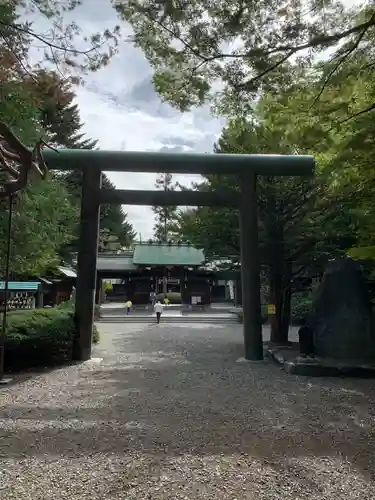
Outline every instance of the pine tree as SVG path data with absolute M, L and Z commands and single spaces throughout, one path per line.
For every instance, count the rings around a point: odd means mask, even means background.
M 87 138 L 82 131 L 83 125 L 80 117 L 78 104 L 72 104 L 75 96 L 68 82 L 62 82 L 58 75 L 40 71 L 38 80 L 39 86 L 37 90 L 43 99 L 40 106 L 40 119 L 43 126 L 48 132 L 50 143 L 58 147 L 65 147 L 73 149 L 87 149 L 91 150 L 96 148 L 98 141 Z M 109 204 L 101 206 L 100 225 L 100 230 L 109 230 L 110 234 L 118 239 L 121 246 L 129 246 L 135 238 L 135 232 L 121 206 Z M 70 194 L 80 203 L 82 177 L 82 173 L 78 171 L 72 171 L 64 174 L 64 179 Z M 115 187 L 104 173 L 102 179 L 102 186 L 110 189 L 115 189 Z
M 177 229 L 178 211 L 176 206 L 155 206 L 152 208 L 156 219 L 153 229 L 154 233 L 154 237 L 160 241 L 166 242 L 169 240 L 175 240 L 177 237 L 176 233 Z M 164 173 L 158 175 L 155 185 L 156 189 L 163 190 L 166 192 L 175 190 L 177 186 L 173 181 L 172 173 Z

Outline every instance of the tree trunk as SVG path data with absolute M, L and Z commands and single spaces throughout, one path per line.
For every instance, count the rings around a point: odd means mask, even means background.
M 282 319 L 282 323 L 281 330 L 280 339 L 282 343 L 288 343 L 288 336 L 290 323 L 291 313 L 291 287 L 289 286 L 284 292 L 283 302 Z
M 282 340 L 282 325 L 283 303 L 283 293 L 282 268 L 281 263 L 278 258 L 271 263 L 270 282 L 270 291 L 271 303 L 275 305 L 275 314 L 271 318 L 271 341 L 275 343 L 280 343 Z

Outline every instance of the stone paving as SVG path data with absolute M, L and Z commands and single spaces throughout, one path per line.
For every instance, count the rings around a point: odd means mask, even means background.
M 77 500 L 122 499 L 237 499 L 366 500 L 375 498 L 375 389 L 373 380 L 312 379 L 289 376 L 269 361 L 258 363 L 242 362 L 242 325 L 164 325 L 110 324 L 100 323 L 101 341 L 90 362 L 37 375 L 18 384 L 0 389 L 0 498 L 22 500 L 61 499 Z

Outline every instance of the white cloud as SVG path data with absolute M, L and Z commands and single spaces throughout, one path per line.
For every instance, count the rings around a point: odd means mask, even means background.
M 223 122 L 210 116 L 208 109 L 199 109 L 189 113 L 181 114 L 160 100 L 150 83 L 152 71 L 140 50 L 136 49 L 130 43 L 123 42 L 119 52 L 107 67 L 88 76 L 84 86 L 77 89 L 76 102 L 79 106 L 81 117 L 84 124 L 84 131 L 90 138 L 99 140 L 100 149 L 148 151 L 157 151 L 165 147 L 205 152 L 212 151 L 213 144 L 220 133 Z M 120 23 L 109 0 L 85 0 L 70 16 L 80 27 L 84 34 L 89 35 Z M 135 173 L 107 173 L 110 179 L 118 189 L 153 189 L 156 175 Z M 153 216 L 151 207 L 123 206 L 136 231 L 141 233 L 143 239 L 152 236 Z M 36 18 L 34 27 L 37 32 L 47 32 L 46 21 Z M 176 176 L 176 181 L 188 183 L 192 180 L 196 180 L 198 176 Z M 31 54 L 34 61 L 41 58 L 36 47 Z M 125 34 L 131 31 L 125 25 Z

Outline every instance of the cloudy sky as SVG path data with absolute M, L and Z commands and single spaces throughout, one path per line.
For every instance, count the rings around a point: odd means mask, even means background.
M 181 114 L 160 100 L 153 88 L 151 81 L 152 71 L 142 53 L 127 43 L 123 43 L 118 54 L 107 67 L 87 77 L 85 86 L 77 89 L 77 101 L 84 124 L 84 130 L 90 138 L 98 139 L 101 149 L 146 151 L 163 151 L 167 150 L 176 151 L 210 152 L 224 124 L 212 117 L 207 109 L 199 109 L 189 113 Z M 75 10 L 71 17 L 82 29 L 83 33 L 91 34 L 120 23 L 115 12 L 110 5 L 110 0 L 83 0 L 83 5 Z M 107 173 L 118 189 L 153 189 L 156 175 L 135 173 Z M 123 206 L 135 229 L 144 238 L 152 236 L 153 216 L 151 208 L 145 207 Z M 48 26 L 44 20 L 36 19 L 34 27 L 36 31 L 45 33 Z M 176 180 L 187 184 L 198 177 L 194 176 L 176 176 Z M 124 28 L 129 32 L 130 28 L 121 23 Z

